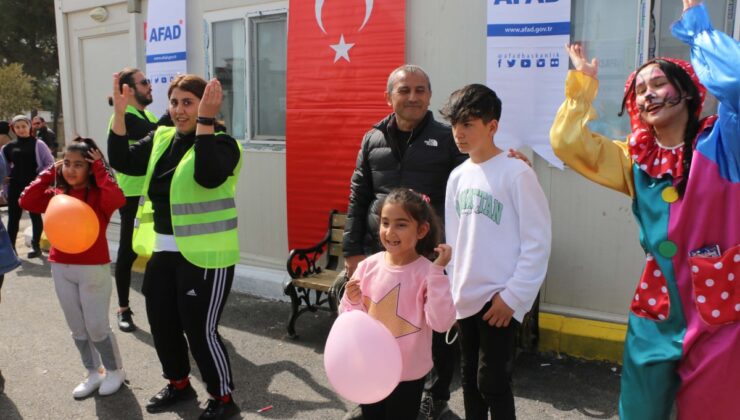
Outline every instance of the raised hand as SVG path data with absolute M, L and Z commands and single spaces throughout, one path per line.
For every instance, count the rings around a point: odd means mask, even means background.
M 696 6 L 700 4 L 700 2 L 695 0 L 683 0 L 683 10 L 684 12 L 688 9 L 692 7 Z
M 450 245 L 444 244 L 440 244 L 433 250 L 438 253 L 438 257 L 435 259 L 434 264 L 444 267 L 450 262 L 452 254 L 452 249 Z
M 222 87 L 220 83 L 217 79 L 213 78 L 207 84 L 204 91 L 203 96 L 200 101 L 198 112 L 198 117 L 215 118 L 220 109 L 223 97 Z
M 126 134 L 125 118 L 125 114 L 128 103 L 129 97 L 133 96 L 133 89 L 126 84 L 122 84 L 122 88 L 119 88 L 119 77 L 118 73 L 114 73 L 113 78 L 113 82 L 112 97 L 114 109 L 114 114 L 111 126 L 111 130 L 116 134 L 121 136 Z
M 117 114 L 124 115 L 128 104 L 129 97 L 133 96 L 133 88 L 125 84 L 122 85 L 122 89 L 119 89 L 119 77 L 118 73 L 113 73 L 113 83 L 112 96 L 114 111 Z
M 583 46 L 579 43 L 575 43 L 571 44 L 566 44 L 566 49 L 575 69 L 581 72 L 596 79 L 598 71 L 598 61 L 595 57 L 589 62 L 586 57 Z
M 102 159 L 103 155 L 99 149 L 92 149 L 88 151 L 88 155 L 86 158 L 87 161 L 92 163 L 96 161 Z

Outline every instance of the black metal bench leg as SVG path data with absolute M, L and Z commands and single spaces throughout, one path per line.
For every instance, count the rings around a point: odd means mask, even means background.
M 290 283 L 285 289 L 285 293 L 289 296 L 291 300 L 292 312 L 288 322 L 287 328 L 288 336 L 294 339 L 298 337 L 295 331 L 295 323 L 299 315 L 299 310 L 301 302 L 297 294 L 296 288 Z
M 328 297 L 328 301 L 329 307 L 331 312 L 336 315 L 338 313 L 338 309 L 339 301 L 334 290 L 329 290 L 331 291 L 327 292 Z

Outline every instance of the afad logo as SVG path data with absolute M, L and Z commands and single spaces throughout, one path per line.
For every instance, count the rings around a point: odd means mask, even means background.
M 532 0 L 494 0 L 494 5 L 504 4 L 508 5 L 531 4 L 535 1 Z M 541 4 L 546 3 L 554 3 L 558 1 L 559 0 L 538 0 L 535 2 Z
M 160 42 L 179 39 L 182 35 L 182 25 L 184 24 L 183 20 L 179 20 L 178 24 L 155 27 L 152 27 L 151 30 L 147 30 L 145 22 L 145 39 L 149 42 Z

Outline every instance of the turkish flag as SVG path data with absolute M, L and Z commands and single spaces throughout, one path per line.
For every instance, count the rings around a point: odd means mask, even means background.
M 287 65 L 287 101 L 286 122 L 288 235 L 290 248 L 311 246 L 321 240 L 326 231 L 329 211 L 333 209 L 346 212 L 350 188 L 350 180 L 363 134 L 391 111 L 384 98 L 388 76 L 392 70 L 404 63 L 405 51 L 405 0 L 291 0 L 289 5 Z

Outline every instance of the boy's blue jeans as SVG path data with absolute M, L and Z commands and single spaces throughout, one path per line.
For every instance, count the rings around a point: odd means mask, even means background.
M 491 304 L 489 301 L 477 314 L 458 321 L 460 329 L 462 384 L 465 412 L 465 418 L 469 420 L 488 419 L 489 410 L 493 420 L 507 420 L 516 418 L 513 393 L 511 386 L 511 379 L 515 349 L 515 338 L 519 323 L 513 318 L 508 327 L 499 328 L 490 326 L 483 318 L 483 314 L 490 308 Z

